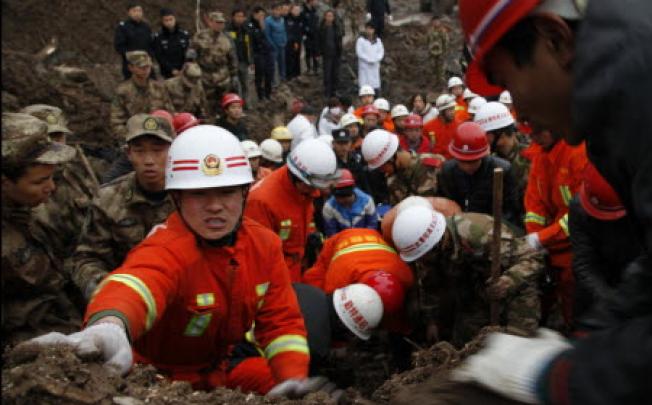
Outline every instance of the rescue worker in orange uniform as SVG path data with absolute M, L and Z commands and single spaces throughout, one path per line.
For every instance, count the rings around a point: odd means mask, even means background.
M 439 111 L 439 115 L 436 119 L 432 119 L 423 125 L 423 132 L 430 140 L 433 145 L 432 153 L 442 155 L 447 159 L 453 158 L 448 149 L 450 143 L 453 138 L 457 128 L 462 121 L 456 117 L 455 112 L 456 103 L 454 97 L 447 94 L 443 94 L 437 98 L 436 107 Z
M 88 305 L 82 331 L 68 336 L 54 332 L 31 341 L 40 344 L 68 344 L 80 351 L 96 350 L 123 374 L 129 370 L 133 361 L 152 364 L 163 374 L 174 380 L 190 381 L 197 390 L 225 386 L 264 394 L 271 390 L 276 394 L 293 395 L 316 381 L 307 378 L 309 359 L 304 322 L 281 253 L 281 244 L 277 236 L 257 223 L 242 215 L 249 187 L 253 180 L 248 161 L 236 137 L 222 128 L 202 125 L 189 129 L 171 144 L 166 172 L 166 188 L 171 194 L 177 209 L 164 223 L 154 227 L 147 238 L 130 252 L 122 266 L 112 272 L 100 283 Z M 233 369 L 228 368 L 230 349 L 243 338 L 255 322 L 254 337 L 265 355 L 248 358 Z
M 553 270 L 552 279 L 557 285 L 552 293 L 542 299 L 544 320 L 553 302 L 559 301 L 566 329 L 572 328 L 572 304 L 574 293 L 574 282 L 571 268 L 572 258 L 568 224 L 568 214 L 570 201 L 579 189 L 582 173 L 588 161 L 584 144 L 574 147 L 569 145 L 559 137 L 546 130 L 537 130 L 532 132 L 532 140 L 542 148 L 534 156 L 524 199 L 526 215 L 525 222 L 528 243 L 533 249 L 548 252 L 548 267 Z
M 293 282 L 300 282 L 306 242 L 310 234 L 317 231 L 313 219 L 314 212 L 313 199 L 319 197 L 320 189 L 327 189 L 337 180 L 338 172 L 335 154 L 327 144 L 317 139 L 309 139 L 300 143 L 288 156 L 287 164 L 272 173 L 254 186 L 248 199 L 245 215 L 273 231 L 282 239 L 285 260 Z

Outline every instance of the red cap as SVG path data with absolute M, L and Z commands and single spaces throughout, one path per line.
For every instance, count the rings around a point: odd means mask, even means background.
M 171 113 L 166 110 L 160 109 L 152 111 L 150 115 L 156 116 L 164 118 L 173 126 L 173 117 Z
M 466 83 L 468 87 L 479 95 L 490 96 L 499 94 L 502 89 L 489 83 L 483 70 L 484 57 L 493 47 L 517 22 L 526 17 L 542 0 L 459 0 L 459 15 L 466 42 L 467 48 L 472 58 L 466 73 Z
M 486 132 L 477 123 L 471 122 L 465 122 L 458 126 L 454 137 L 449 146 L 449 151 L 453 157 L 461 161 L 471 161 L 479 159 L 489 154 L 489 146 L 487 140 Z
M 588 163 L 583 173 L 583 177 L 579 192 L 579 201 L 587 214 L 597 219 L 606 221 L 620 219 L 626 215 L 626 211 L 618 195 L 608 182 L 604 179 L 592 164 Z
M 389 314 L 396 313 L 403 307 L 405 295 L 404 288 L 397 277 L 390 273 L 378 269 L 377 271 L 369 272 L 364 275 L 360 281 L 362 283 L 371 287 L 380 295 L 383 305 L 384 313 Z
M 238 103 L 242 106 L 244 106 L 244 101 L 238 94 L 232 93 L 227 93 L 222 97 L 221 106 L 223 109 L 227 108 L 230 104 L 234 103 Z
M 173 125 L 177 134 L 179 134 L 184 131 L 194 126 L 199 125 L 200 121 L 192 114 L 187 112 L 183 112 L 175 114 L 173 121 Z
M 351 172 L 347 169 L 341 169 L 341 175 L 335 186 L 336 189 L 339 189 L 352 186 L 355 186 L 355 180 Z
M 364 106 L 361 112 L 361 116 L 363 117 L 366 115 L 370 114 L 374 114 L 379 117 L 380 116 L 380 112 L 379 111 L 376 107 L 371 104 Z
M 405 129 L 411 129 L 422 128 L 423 126 L 423 121 L 421 116 L 416 114 L 409 114 L 405 119 L 403 123 Z

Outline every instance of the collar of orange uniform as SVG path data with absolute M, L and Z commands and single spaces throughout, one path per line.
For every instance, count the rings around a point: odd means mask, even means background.
M 310 200 L 310 198 L 306 196 L 299 192 L 299 191 L 293 183 L 290 177 L 290 173 L 287 165 L 285 165 L 278 170 L 281 177 L 280 181 L 283 189 L 285 193 L 295 199 L 305 202 Z

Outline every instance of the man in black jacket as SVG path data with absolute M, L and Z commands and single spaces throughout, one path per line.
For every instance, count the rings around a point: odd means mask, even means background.
M 380 38 L 383 37 L 385 21 L 386 14 L 391 20 L 391 12 L 389 4 L 389 0 L 367 0 L 367 20 L 370 19 L 375 28 L 376 35 Z
M 151 48 L 152 35 L 150 27 L 147 23 L 143 21 L 143 9 L 138 3 L 129 3 L 127 8 L 128 16 L 126 20 L 120 22 L 116 28 L 114 38 L 114 48 L 120 55 L 122 59 L 122 71 L 125 81 L 131 77 L 131 73 L 127 67 L 126 54 L 128 51 L 143 50 L 152 55 L 152 46 Z
M 246 22 L 246 16 L 244 10 L 237 8 L 232 11 L 230 24 L 226 29 L 226 31 L 233 41 L 238 61 L 238 76 L 241 88 L 240 94 L 243 99 L 247 100 L 248 89 L 247 85 L 250 66 L 252 65 L 251 56 L 251 37 Z
M 317 13 L 316 0 L 308 0 L 304 3 L 301 15 L 304 21 L 303 25 L 305 33 L 305 38 L 304 42 L 305 48 L 305 59 L 308 72 L 311 72 L 316 75 L 319 68 L 318 54 L 319 44 L 318 40 L 319 20 Z
M 324 13 L 323 20 L 320 26 L 319 33 L 319 52 L 323 59 L 323 72 L 324 94 L 327 99 L 334 96 L 339 83 L 339 73 L 341 62 L 343 31 L 341 27 L 336 20 L 334 10 L 329 10 Z
M 288 41 L 286 47 L 286 78 L 289 79 L 299 76 L 301 72 L 301 62 L 300 58 L 301 50 L 301 45 L 304 32 L 304 22 L 300 15 L 301 9 L 299 5 L 295 4 L 290 7 L 290 11 L 288 15 L 285 19 L 285 24 Z
M 274 61 L 271 47 L 264 32 L 265 16 L 265 9 L 260 6 L 253 8 L 253 12 L 247 24 L 247 28 L 249 32 L 251 40 L 251 47 L 255 71 L 255 83 L 258 100 L 268 99 L 270 98 L 272 82 L 274 73 Z
M 161 74 L 165 79 L 180 75 L 185 61 L 185 56 L 190 42 L 189 32 L 180 28 L 176 21 L 176 18 L 173 11 L 168 8 L 162 8 L 160 12 L 161 18 L 161 30 L 154 34 L 152 44 L 154 55 L 160 67 Z

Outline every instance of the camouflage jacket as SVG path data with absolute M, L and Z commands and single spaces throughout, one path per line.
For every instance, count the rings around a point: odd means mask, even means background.
M 3 200 L 2 216 L 2 331 L 6 344 L 13 344 L 52 331 L 70 333 L 79 329 L 81 325 L 81 311 L 73 305 L 73 301 L 66 293 L 68 283 L 61 264 L 50 251 L 47 236 L 34 226 L 32 209 L 25 207 L 17 207 Z
M 120 266 L 129 251 L 146 237 L 153 226 L 163 222 L 175 208 L 169 196 L 160 201 L 149 200 L 137 185 L 134 171 L 109 183 L 102 185 L 96 198 L 91 202 L 73 259 L 73 267 L 72 280 L 86 296 L 101 277 Z
M 200 80 L 195 85 L 188 86 L 185 82 L 183 76 L 177 76 L 166 80 L 165 84 L 172 103 L 176 112 L 188 112 L 200 119 L 206 119 L 208 116 L 208 111 L 206 93 Z
M 422 265 L 416 267 L 417 283 L 419 291 L 416 295 L 420 301 L 421 316 L 439 322 L 444 318 L 452 319 L 453 341 L 459 345 L 472 338 L 482 327 L 489 324 L 490 301 L 486 295 L 487 281 L 490 275 L 491 261 L 490 257 L 493 228 L 493 218 L 488 215 L 476 213 L 464 213 L 447 218 L 447 231 L 451 237 L 448 245 L 439 248 L 435 258 L 427 268 Z M 501 273 L 510 278 L 513 283 L 504 300 L 500 303 L 501 315 L 501 324 L 516 327 L 526 332 L 534 332 L 538 326 L 540 315 L 540 304 L 538 294 L 538 278 L 543 268 L 543 255 L 530 248 L 524 238 L 516 238 L 507 226 L 503 225 L 501 233 Z
M 115 138 L 119 143 L 123 143 L 127 135 L 126 124 L 127 120 L 132 116 L 138 113 L 149 113 L 154 110 L 159 109 L 163 109 L 172 113 L 175 111 L 165 86 L 163 82 L 156 81 L 149 79 L 147 87 L 141 87 L 135 84 L 134 80 L 130 79 L 118 84 L 111 106 L 110 125 Z
M 74 159 L 64 164 L 55 172 L 54 179 L 56 187 L 55 191 L 46 203 L 40 205 L 34 209 L 34 216 L 37 226 L 43 229 L 48 234 L 57 236 L 52 240 L 50 245 L 55 255 L 65 261 L 65 268 L 70 272 L 69 260 L 73 253 L 84 222 L 85 215 L 91 201 L 97 193 L 98 189 L 91 179 L 90 175 L 77 154 Z
M 238 71 L 238 61 L 232 41 L 223 33 L 217 34 L 210 30 L 203 30 L 196 33 L 193 38 L 190 46 L 197 51 L 197 62 L 202 70 L 202 80 L 205 89 L 217 87 L 221 88 L 225 88 L 229 86 L 231 77 L 236 76 Z
M 431 57 L 440 57 L 446 53 L 450 41 L 448 33 L 443 29 L 438 30 L 431 30 L 428 34 L 427 40 L 429 53 Z
M 519 201 L 523 201 L 523 199 L 529 175 L 531 161 L 523 156 L 521 152 L 529 146 L 527 144 L 519 143 L 508 156 L 499 156 L 502 158 L 508 160 L 511 164 L 517 188 L 519 191 Z
M 418 155 L 413 155 L 407 168 L 397 172 L 387 178 L 387 185 L 389 193 L 389 200 L 391 205 L 395 205 L 407 197 L 415 195 L 422 196 L 435 196 L 437 191 L 437 177 L 438 169 L 433 166 L 424 165 Z

